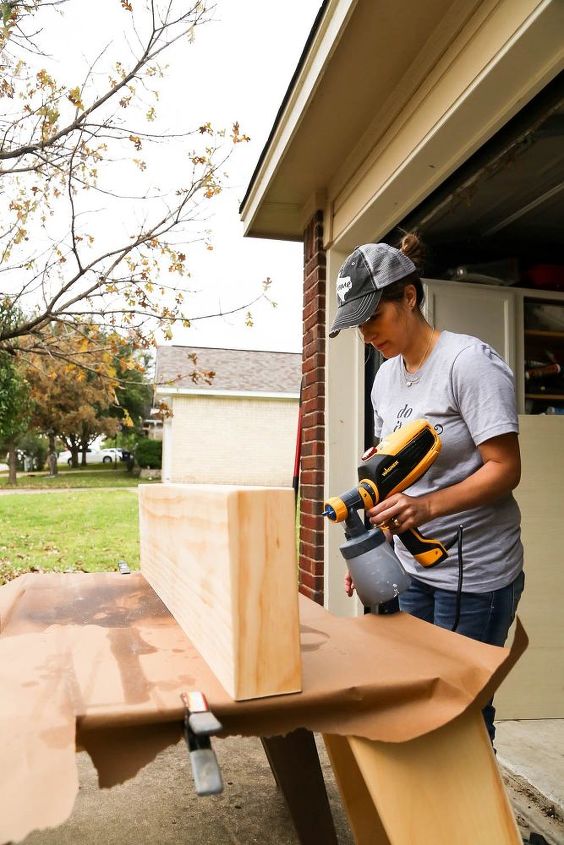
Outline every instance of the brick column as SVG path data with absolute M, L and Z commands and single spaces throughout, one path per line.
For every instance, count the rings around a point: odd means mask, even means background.
M 323 246 L 323 213 L 318 210 L 310 221 L 304 233 L 304 282 L 302 390 L 302 435 L 299 578 L 301 592 L 319 603 L 323 604 L 323 572 L 324 564 L 322 507 L 323 497 L 325 438 L 325 360 L 326 258 Z

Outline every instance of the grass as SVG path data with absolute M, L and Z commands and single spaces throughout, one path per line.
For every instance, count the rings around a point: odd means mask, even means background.
M 127 471 L 125 466 L 100 465 L 81 467 L 74 469 L 60 466 L 58 476 L 50 477 L 47 472 L 18 473 L 17 484 L 15 488 L 10 485 L 7 471 L 0 472 L 0 489 L 63 489 L 86 488 L 121 487 L 134 487 L 138 485 L 140 478 Z
M 137 496 L 130 491 L 109 491 L 95 490 L 91 492 L 54 493 L 47 495 L 30 494 L 0 496 L 0 584 L 29 571 L 60 571 L 71 570 L 94 571 L 116 571 L 118 560 L 125 560 L 132 569 L 139 566 L 138 511 Z

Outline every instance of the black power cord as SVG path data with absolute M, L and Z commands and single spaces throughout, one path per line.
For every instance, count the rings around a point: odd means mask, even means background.
M 457 542 L 458 562 L 458 580 L 456 596 L 455 613 L 455 619 L 451 630 L 456 632 L 460 619 L 461 601 L 463 578 L 463 566 L 462 547 L 464 526 L 460 525 L 458 529 L 456 541 Z

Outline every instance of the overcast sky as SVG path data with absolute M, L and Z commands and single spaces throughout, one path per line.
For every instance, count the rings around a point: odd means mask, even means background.
M 273 280 L 272 296 L 278 304 L 276 310 L 265 303 L 253 308 L 254 328 L 245 327 L 243 315 L 194 323 L 190 330 L 175 332 L 174 343 L 301 352 L 302 266 L 302 245 L 288 242 L 243 238 L 238 208 L 296 66 L 320 5 L 320 0 L 287 0 L 283 4 L 265 0 L 219 0 L 215 21 L 201 28 L 196 41 L 190 48 L 191 60 L 205 81 L 206 95 L 203 102 L 192 99 L 188 88 L 186 109 L 202 109 L 202 115 L 218 123 L 228 124 L 236 119 L 251 138 L 251 143 L 239 146 L 228 166 L 230 187 L 215 205 L 214 219 L 210 223 L 214 231 L 214 251 L 206 255 L 194 278 L 201 274 L 213 292 L 207 299 L 209 309 L 215 312 L 219 297 L 224 309 L 253 296 L 260 281 L 268 276 Z

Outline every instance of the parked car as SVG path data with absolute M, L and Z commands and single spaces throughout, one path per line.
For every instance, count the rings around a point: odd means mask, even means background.
M 104 449 L 99 450 L 89 448 L 86 452 L 86 464 L 110 463 L 116 461 L 124 460 L 122 456 L 122 450 L 114 448 Z M 59 453 L 58 460 L 59 463 L 67 463 L 70 467 L 72 464 L 72 457 L 69 450 Z M 82 452 L 79 452 L 79 464 L 82 459 Z

